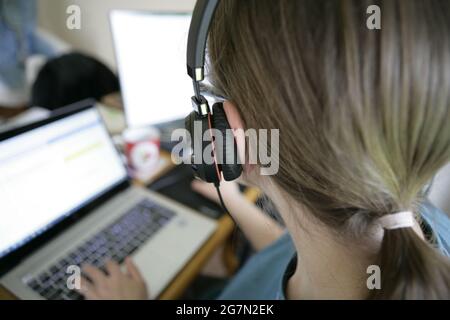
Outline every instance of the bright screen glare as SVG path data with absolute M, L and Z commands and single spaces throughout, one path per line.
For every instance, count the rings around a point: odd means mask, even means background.
M 120 10 L 111 12 L 111 23 L 121 84 L 121 89 L 125 107 L 128 126 L 133 127 L 138 127 L 163 123 L 181 119 L 191 110 L 190 98 L 193 94 L 192 83 L 186 71 L 186 47 L 191 15 L 187 14 L 158 14 Z

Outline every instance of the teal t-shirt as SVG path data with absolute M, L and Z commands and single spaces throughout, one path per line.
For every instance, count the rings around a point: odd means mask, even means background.
M 218 299 L 229 300 L 233 299 L 244 300 L 285 300 L 284 290 L 286 283 L 295 270 L 296 266 L 296 251 L 288 232 L 273 243 L 252 257 L 237 274 L 225 288 Z M 437 248 L 446 256 L 450 256 L 450 220 L 447 215 L 429 203 L 425 203 L 421 209 L 421 214 L 424 221 L 428 226 L 434 235 Z

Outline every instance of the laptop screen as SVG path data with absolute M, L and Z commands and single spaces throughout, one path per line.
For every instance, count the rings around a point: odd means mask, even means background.
M 184 118 L 190 107 L 190 98 L 193 94 L 192 83 L 186 71 L 186 51 L 189 28 L 191 18 L 191 14 L 157 14 L 145 12 L 119 10 L 111 11 L 111 26 L 121 84 L 121 90 L 125 106 L 128 125 L 132 127 L 160 124 Z
M 89 108 L 0 142 L 0 258 L 30 241 L 57 223 L 127 179 L 127 174 L 120 157 L 112 143 L 96 108 Z

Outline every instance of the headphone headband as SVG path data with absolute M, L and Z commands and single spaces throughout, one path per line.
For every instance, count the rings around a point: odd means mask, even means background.
M 189 31 L 187 50 L 187 70 L 189 75 L 193 80 L 195 82 L 201 82 L 204 78 L 205 52 L 209 29 L 217 7 L 220 0 L 198 0 L 195 5 Z

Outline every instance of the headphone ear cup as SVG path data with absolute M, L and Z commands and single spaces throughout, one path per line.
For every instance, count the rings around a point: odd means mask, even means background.
M 200 179 L 209 183 L 220 183 L 220 173 L 217 166 L 215 162 L 211 164 L 205 163 L 203 156 L 204 149 L 211 143 L 207 141 L 203 141 L 203 137 L 208 129 L 209 131 L 208 118 L 202 118 L 194 111 L 189 114 L 185 119 L 185 127 L 189 133 L 191 138 L 191 158 L 190 160 L 192 168 L 196 177 Z M 202 126 L 197 129 L 201 129 L 201 131 L 197 132 L 196 131 L 196 122 Z M 201 148 L 196 148 L 195 145 L 201 146 Z
M 220 149 L 216 151 L 222 154 L 218 154 L 222 162 L 221 167 L 224 179 L 227 181 L 231 181 L 237 179 L 241 175 L 242 171 L 242 166 L 238 162 L 238 154 L 236 141 L 232 135 L 233 139 L 229 139 L 228 136 L 227 131 L 231 130 L 230 126 L 225 113 L 222 103 L 217 103 L 213 105 L 213 127 L 218 130 L 222 135 L 223 139 L 222 143 L 222 147 L 215 145 Z M 232 163 L 227 163 L 229 159 L 233 159 Z

